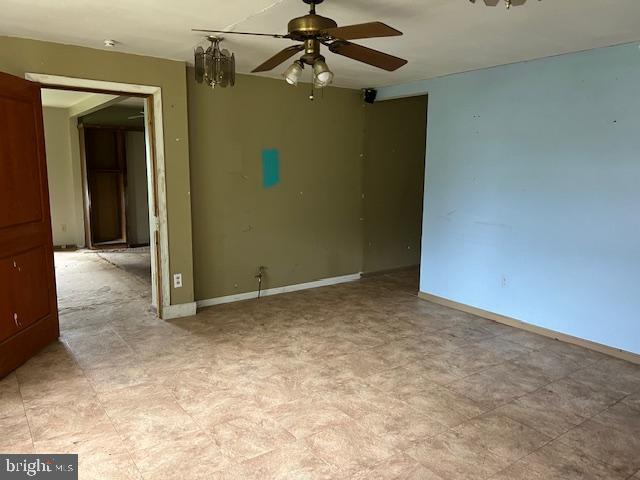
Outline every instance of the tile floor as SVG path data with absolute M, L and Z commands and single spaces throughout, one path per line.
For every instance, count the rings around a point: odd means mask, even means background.
M 0 382 L 0 452 L 79 452 L 81 479 L 456 479 L 537 480 L 640 479 L 640 367 L 603 355 L 497 324 L 417 299 L 415 272 L 381 276 L 352 283 L 210 308 L 193 317 L 170 322 L 157 321 L 148 311 L 148 284 L 93 255 L 69 254 L 58 259 L 62 338 Z

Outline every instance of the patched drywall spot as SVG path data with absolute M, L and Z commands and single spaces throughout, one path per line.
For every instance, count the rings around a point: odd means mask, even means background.
M 280 181 L 279 153 L 277 149 L 264 149 L 262 152 L 262 161 L 263 183 L 263 188 L 270 188 L 276 186 Z

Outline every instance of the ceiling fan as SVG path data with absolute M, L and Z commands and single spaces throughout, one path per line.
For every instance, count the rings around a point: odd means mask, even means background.
M 381 22 L 373 22 L 339 27 L 333 19 L 316 14 L 316 6 L 325 0 L 301 0 L 311 6 L 308 14 L 291 20 L 288 24 L 288 33 L 284 35 L 246 32 L 194 29 L 192 31 L 222 34 L 253 35 L 294 40 L 302 43 L 290 46 L 282 50 L 255 68 L 252 72 L 270 71 L 301 51 L 305 53 L 284 72 L 285 81 L 295 86 L 301 78 L 305 65 L 312 67 L 314 86 L 321 88 L 330 84 L 333 80 L 333 72 L 329 69 L 321 52 L 321 45 L 326 46 L 330 52 L 350 58 L 387 71 L 394 71 L 406 64 L 407 60 L 350 42 L 350 40 L 380 37 L 399 36 L 403 33 Z

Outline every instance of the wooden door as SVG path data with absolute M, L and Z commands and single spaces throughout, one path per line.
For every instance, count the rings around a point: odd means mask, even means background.
M 0 378 L 9 373 L 59 336 L 59 330 L 53 258 L 53 246 L 51 229 L 41 101 L 39 84 L 0 72 Z
M 126 181 L 126 169 L 125 138 L 122 131 L 114 128 L 92 127 L 84 127 L 85 164 L 89 203 L 90 246 L 95 246 L 127 243 L 125 193 Z

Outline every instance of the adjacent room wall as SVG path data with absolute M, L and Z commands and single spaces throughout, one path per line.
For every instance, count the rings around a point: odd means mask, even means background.
M 364 164 L 363 168 L 364 220 L 363 247 L 363 272 L 377 272 L 418 265 L 420 261 L 420 244 L 422 215 L 427 102 L 426 95 L 365 105 Z
M 83 226 L 77 224 L 77 215 L 75 197 L 75 186 L 73 180 L 73 170 L 71 153 L 69 111 L 64 108 L 44 107 L 43 111 L 49 192 L 51 208 L 51 217 L 53 240 L 54 246 L 77 246 L 77 239 L 83 235 Z
M 292 88 L 283 81 L 240 75 L 234 88 L 212 90 L 193 81 L 191 70 L 188 77 L 194 255 L 196 299 L 206 299 L 258 290 L 255 275 L 259 266 L 266 266 L 265 289 L 361 272 L 362 265 L 362 158 L 364 115 L 360 91 L 328 87 L 313 103 L 308 98 L 308 84 Z M 267 189 L 263 185 L 261 152 L 266 149 L 277 149 L 280 163 L 280 183 Z
M 191 209 L 189 163 L 188 124 L 186 95 L 185 64 L 181 62 L 40 41 L 0 36 L 0 70 L 23 78 L 26 72 L 41 73 L 99 80 L 148 85 L 156 85 L 162 88 L 168 220 L 170 273 L 182 273 L 183 287 L 176 289 L 171 286 L 171 305 L 193 302 L 193 284 L 191 226 Z
M 640 135 L 640 53 L 636 43 L 494 68 L 386 89 L 380 93 L 385 98 L 429 92 L 428 145 L 421 281 L 421 291 L 546 328 L 640 354 L 640 214 Z
M 126 131 L 126 138 L 127 183 L 126 190 L 126 209 L 128 241 L 130 245 L 148 245 L 150 240 L 148 194 L 147 169 L 145 151 L 145 135 L 143 131 Z

